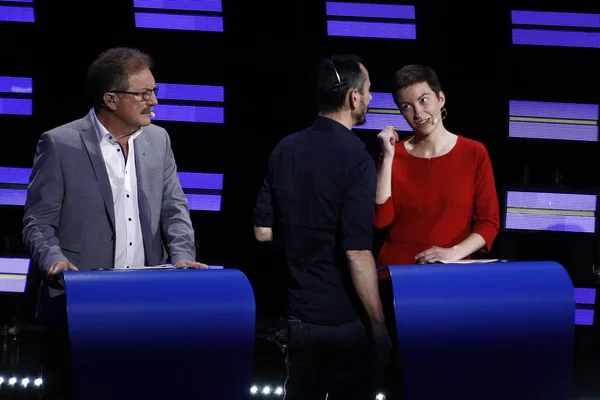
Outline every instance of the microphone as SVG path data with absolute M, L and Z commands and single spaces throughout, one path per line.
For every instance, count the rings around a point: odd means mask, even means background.
M 150 112 L 150 115 L 153 119 L 155 117 L 155 113 L 154 112 Z

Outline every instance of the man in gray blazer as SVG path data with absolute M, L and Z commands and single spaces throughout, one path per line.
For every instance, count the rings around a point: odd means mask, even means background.
M 87 81 L 94 106 L 85 117 L 44 133 L 40 138 L 34 160 L 25 207 L 23 238 L 34 266 L 43 272 L 36 315 L 45 322 L 52 322 L 52 303 L 64 308 L 64 301 L 56 302 L 57 298 L 64 298 L 62 285 L 57 275 L 64 271 L 89 270 L 95 268 L 123 268 L 160 265 L 169 262 L 176 266 L 206 269 L 207 265 L 196 262 L 195 240 L 187 201 L 179 181 L 169 136 L 164 129 L 151 124 L 152 108 L 158 104 L 156 96 L 158 90 L 152 73 L 150 57 L 137 49 L 113 48 L 102 53 L 89 67 Z

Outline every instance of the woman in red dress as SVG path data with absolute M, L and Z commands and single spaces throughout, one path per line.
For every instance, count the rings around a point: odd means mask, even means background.
M 499 231 L 499 207 L 492 167 L 487 150 L 482 143 L 449 132 L 443 125 L 445 114 L 445 97 L 438 78 L 433 70 L 428 67 L 416 65 L 408 65 L 397 71 L 394 77 L 394 101 L 415 134 L 400 142 L 395 127 L 387 126 L 378 135 L 382 151 L 378 174 L 378 182 L 374 223 L 377 228 L 390 227 L 386 239 L 378 256 L 377 265 L 399 265 L 469 258 L 476 251 L 488 252 Z

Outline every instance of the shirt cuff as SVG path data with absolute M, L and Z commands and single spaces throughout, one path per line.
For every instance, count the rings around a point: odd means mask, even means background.
M 272 227 L 272 217 L 268 215 L 266 215 L 255 210 L 254 213 L 253 217 L 254 225 L 260 227 Z
M 367 235 L 365 236 L 354 236 L 345 238 L 343 244 L 343 248 L 345 251 L 358 250 L 372 250 L 373 244 L 373 240 L 372 236 Z

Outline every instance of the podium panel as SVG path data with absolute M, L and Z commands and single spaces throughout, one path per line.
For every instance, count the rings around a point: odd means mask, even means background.
M 255 325 L 255 302 L 253 290 L 245 275 L 240 270 L 146 270 L 130 271 L 114 270 L 65 273 L 67 312 L 72 355 L 75 391 L 77 400 L 161 399 L 248 399 L 251 384 Z
M 392 302 L 399 352 L 403 391 L 406 400 L 434 400 L 443 398 L 467 400 L 564 400 L 571 399 L 574 356 L 574 323 L 575 309 L 574 290 L 569 276 L 560 264 L 553 262 L 505 262 L 486 264 L 466 264 L 391 266 L 379 270 L 380 280 L 391 280 L 391 296 L 386 302 Z

